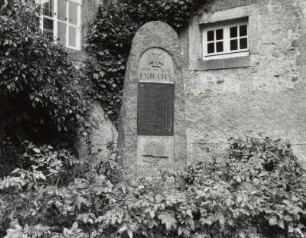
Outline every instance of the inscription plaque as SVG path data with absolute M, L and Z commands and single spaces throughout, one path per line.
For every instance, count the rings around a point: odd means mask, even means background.
M 164 83 L 160 83 L 138 82 L 138 91 L 137 114 L 137 134 L 140 135 L 173 136 L 174 131 L 174 84 Z

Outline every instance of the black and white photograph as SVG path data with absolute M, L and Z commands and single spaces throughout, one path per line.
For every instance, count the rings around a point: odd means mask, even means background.
M 0 237 L 7 238 L 306 238 L 306 0 L 0 0 Z

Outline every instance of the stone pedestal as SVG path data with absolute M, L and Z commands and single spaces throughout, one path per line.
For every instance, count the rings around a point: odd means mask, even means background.
M 182 169 L 186 163 L 185 109 L 184 92 L 181 71 L 181 52 L 178 37 L 176 33 L 170 26 L 165 23 L 157 21 L 158 22 L 150 22 L 141 27 L 134 37 L 128 62 L 124 85 L 123 103 L 121 115 L 121 121 L 118 144 L 126 174 L 132 177 L 152 177 L 159 176 L 162 171 L 166 171 L 170 172 Z

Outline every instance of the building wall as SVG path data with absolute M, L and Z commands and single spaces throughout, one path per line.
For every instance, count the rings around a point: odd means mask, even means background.
M 227 140 L 231 137 L 250 135 L 256 136 L 260 134 L 274 138 L 282 138 L 290 140 L 297 155 L 306 167 L 306 36 L 306 4 L 304 0 L 239 0 L 235 1 L 221 0 L 214 0 L 208 6 L 208 11 L 203 11 L 203 15 L 195 16 L 191 21 L 189 27 L 180 34 L 185 66 L 183 72 L 186 102 L 187 141 L 188 161 L 191 162 L 196 159 L 205 160 L 213 154 L 219 153 L 228 145 Z M 200 24 L 245 16 L 249 17 L 250 55 L 241 59 L 237 58 L 207 62 L 201 61 L 201 36 L 199 28 Z

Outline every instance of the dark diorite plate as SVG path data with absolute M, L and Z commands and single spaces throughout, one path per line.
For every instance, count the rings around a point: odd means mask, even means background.
M 174 84 L 158 83 L 139 82 L 138 85 L 137 117 L 137 134 L 140 135 L 163 136 L 173 136 L 174 130 Z

